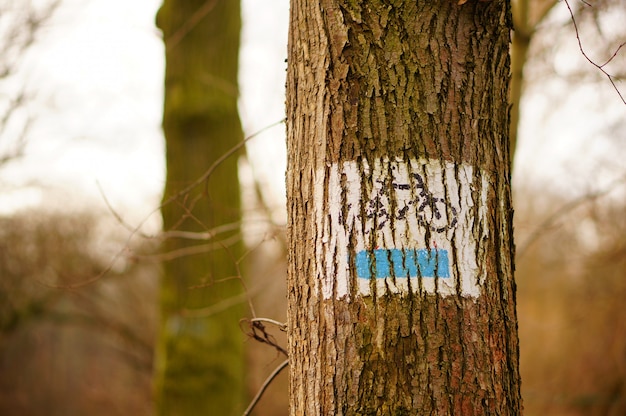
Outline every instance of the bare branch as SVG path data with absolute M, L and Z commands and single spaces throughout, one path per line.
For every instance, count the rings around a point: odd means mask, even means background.
M 290 361 L 287 359 L 280 364 L 268 377 L 263 384 L 258 392 L 255 396 L 246 410 L 244 411 L 243 416 L 247 416 L 251 414 L 252 411 L 270 384 L 283 369 L 286 368 Z
M 166 204 L 176 202 L 181 198 L 187 197 L 191 190 L 192 190 L 206 181 L 212 174 L 219 165 L 242 148 L 246 143 L 267 130 L 285 122 L 285 118 L 279 121 L 271 124 L 263 128 L 247 137 L 215 161 L 211 166 L 201 177 L 185 188 L 169 198 L 149 213 L 140 221 L 138 225 L 131 229 L 129 235 L 123 248 L 115 254 L 102 272 L 83 281 L 69 285 L 52 285 L 42 282 L 43 285 L 58 289 L 75 289 L 89 285 L 96 282 L 104 276 L 111 270 L 116 261 L 128 253 L 131 240 L 137 235 L 142 235 L 140 231 L 144 224 Z M 205 245 L 200 248 L 191 248 L 191 254 L 194 254 L 211 249 L 215 249 L 215 245 L 211 247 Z M 184 253 L 179 252 L 175 253 L 165 253 L 166 258 L 173 258 Z M 213 244 L 221 244 L 221 248 L 226 248 L 226 245 L 232 243 L 229 239 Z M 111 208 L 116 219 L 121 220 L 121 216 Z M 153 256 L 134 256 L 138 258 L 151 257 Z M 231 238 L 242 238 L 239 235 Z M 105 197 L 105 203 L 110 206 L 108 202 Z M 187 207 L 189 211 L 193 207 Z M 245 285 L 242 280 L 242 285 Z
M 245 334 L 259 342 L 260 342 L 271 346 L 284 355 L 288 356 L 287 352 L 284 348 L 279 345 L 273 335 L 269 334 L 266 330 L 263 322 L 269 321 L 265 319 L 253 318 L 255 319 L 244 319 L 240 320 L 240 325 L 246 323 L 250 331 Z M 285 324 L 279 324 L 279 329 L 283 330 L 282 326 Z M 276 321 L 272 320 L 268 320 L 274 325 Z
M 195 245 L 181 248 L 162 253 L 147 256 L 143 255 L 137 255 L 136 258 L 149 258 L 161 261 L 171 261 L 179 258 L 193 255 L 202 254 L 223 249 L 234 245 L 243 239 L 240 233 L 213 243 Z
M 268 318 L 254 318 L 249 320 L 252 322 L 264 322 L 272 324 L 278 327 L 282 332 L 286 332 L 287 330 L 287 324 Z
M 185 309 L 181 311 L 181 316 L 185 318 L 204 318 L 219 313 L 239 304 L 247 302 L 250 294 L 246 292 L 239 293 L 239 295 L 224 299 L 208 307 L 193 309 Z
M 267 130 L 283 123 L 287 120 L 282 119 L 281 120 L 271 124 L 256 132 L 247 137 L 224 154 L 211 165 L 203 175 L 191 184 L 163 202 L 162 206 L 173 202 L 188 194 L 192 190 L 201 184 L 206 182 L 217 168 L 227 159 L 236 153 L 247 144 L 246 143 Z
M 517 255 L 518 259 L 522 258 L 526 253 L 531 245 L 536 241 L 563 216 L 580 206 L 588 202 L 599 199 L 612 191 L 618 186 L 626 181 L 626 176 L 617 179 L 605 188 L 592 193 L 585 194 L 566 203 L 554 212 L 535 228 L 529 236 L 519 247 L 517 251 Z
M 588 56 L 582 45 L 578 27 L 573 11 L 570 5 L 568 0 L 564 0 L 570 14 L 572 22 L 573 23 L 580 52 L 586 60 L 600 71 L 607 77 L 623 103 L 626 105 L 626 100 L 622 94 L 619 90 L 615 82 L 614 77 L 607 72 L 604 67 L 615 58 L 620 50 L 626 43 L 626 42 L 622 43 L 608 60 L 603 64 L 598 64 Z M 590 6 L 589 4 L 583 0 L 581 0 L 585 5 Z
M 0 4 L 0 57 L 0 80 L 10 84 L 10 79 L 18 72 L 21 60 L 27 51 L 36 40 L 45 22 L 49 21 L 55 11 L 60 4 L 60 0 L 53 0 L 43 7 L 37 7 L 31 2 L 19 2 L 3 0 Z M 15 121 L 17 111 L 24 108 L 25 104 L 32 98 L 26 93 L 24 87 L 16 92 L 13 87 L 4 88 L 3 84 L 0 109 L 0 137 L 3 143 L 0 156 L 0 166 L 5 164 L 22 156 L 26 145 L 26 137 L 32 121 L 27 117 L 25 121 Z M 10 130 L 11 140 L 6 139 Z

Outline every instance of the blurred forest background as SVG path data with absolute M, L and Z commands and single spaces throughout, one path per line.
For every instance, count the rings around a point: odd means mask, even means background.
M 108 194 L 82 199 L 79 190 L 50 188 L 44 174 L 20 183 L 11 180 L 15 166 L 26 165 L 37 142 L 31 139 L 33 130 L 45 131 L 44 119 L 28 104 L 38 97 L 22 76 L 24 57 L 60 25 L 56 16 L 67 5 L 63 2 L 0 0 L 0 197 L 0 282 L 0 415 L 148 415 L 153 413 L 152 378 L 158 307 L 157 291 L 160 268 L 158 221 L 148 214 L 159 208 L 153 200 L 141 215 L 121 213 L 109 205 Z M 514 180 L 519 329 L 521 350 L 522 391 L 526 415 L 626 415 L 626 151 L 626 107 L 606 76 L 582 57 L 572 19 L 562 1 L 544 12 L 547 1 L 530 1 L 529 49 L 524 70 L 525 80 Z M 257 316 L 286 321 L 285 281 L 284 204 L 280 186 L 255 174 L 255 157 L 275 166 L 284 166 L 283 162 L 267 162 L 277 150 L 260 151 L 251 139 L 248 155 L 240 163 L 244 210 L 242 236 L 249 248 L 244 275 Z M 570 0 L 584 50 L 600 65 L 617 53 L 605 70 L 614 75 L 615 86 L 625 94 L 626 50 L 619 50 L 626 40 L 626 5 L 620 0 L 589 1 L 589 5 Z M 276 349 L 249 338 L 246 343 L 248 354 L 248 390 L 251 398 L 282 359 Z M 258 415 L 287 415 L 287 372 L 280 374 L 254 411 Z M 35 204 L 13 203 L 10 198 L 22 198 L 15 187 L 43 189 L 45 196 Z M 286 346 L 284 334 L 268 326 L 279 345 Z M 583 140 L 569 141 L 571 129 L 584 130 Z M 258 65 L 276 56 L 256 53 Z M 247 131 L 249 135 L 264 126 L 250 122 Z M 241 70 L 254 74 L 254 68 L 247 68 L 243 49 Z M 276 75 L 281 89 L 284 73 Z M 145 228 L 137 218 L 149 218 Z M 282 134 L 273 142 L 283 146 Z M 162 179 L 163 172 L 147 172 Z M 266 119 L 266 127 L 278 120 Z

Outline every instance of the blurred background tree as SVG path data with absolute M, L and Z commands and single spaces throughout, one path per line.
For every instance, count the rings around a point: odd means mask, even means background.
M 111 265 L 111 248 L 126 244 L 125 235 L 102 231 L 112 227 L 90 213 L 53 213 L 41 210 L 23 212 L 0 220 L 0 415 L 108 415 L 149 414 L 151 406 L 152 353 L 156 326 L 156 278 L 159 269 L 151 263 L 136 263 L 123 258 Z M 137 251 L 155 250 L 145 245 L 132 247 Z
M 157 25 L 163 32 L 165 47 L 165 100 L 163 122 L 166 144 L 166 187 L 163 198 L 164 259 L 160 293 L 161 321 L 156 354 L 155 381 L 157 413 L 163 415 L 188 415 L 207 414 L 236 415 L 241 413 L 245 399 L 245 365 L 244 337 L 239 328 L 239 320 L 244 317 L 246 300 L 239 261 L 243 253 L 240 193 L 238 174 L 238 152 L 226 157 L 243 144 L 243 134 L 238 113 L 238 63 L 241 22 L 239 1 L 165 0 L 157 16 Z

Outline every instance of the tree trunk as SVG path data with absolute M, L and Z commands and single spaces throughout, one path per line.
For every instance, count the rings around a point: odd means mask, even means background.
M 521 409 L 513 256 L 508 123 L 510 16 L 509 1 L 475 2 L 457 5 L 456 1 L 292 0 L 287 85 L 289 283 L 288 287 L 289 345 L 291 373 L 291 415 L 517 415 Z
M 220 158 L 242 141 L 243 136 L 237 109 L 238 88 L 237 81 L 240 25 L 241 26 L 239 1 L 165 0 L 158 14 L 157 23 L 163 32 L 166 50 L 165 99 L 163 125 L 166 138 L 167 174 L 162 210 L 164 231 L 206 232 L 220 226 L 229 225 L 229 232 L 217 234 L 209 242 L 170 237 L 164 242 L 165 260 L 161 288 L 161 324 L 156 357 L 155 382 L 157 413 L 163 415 L 239 415 L 245 402 L 243 337 L 238 322 L 244 314 L 242 302 L 228 306 L 231 299 L 242 292 L 235 263 L 242 253 L 239 225 L 241 215 L 236 156 L 228 158 L 219 164 L 208 180 L 188 192 L 182 192 L 201 177 Z
M 510 103 L 510 123 L 509 127 L 510 137 L 510 158 L 513 163 L 516 148 L 521 112 L 521 102 L 524 85 L 524 67 L 526 66 L 528 51 L 535 32 L 538 26 L 547 15 L 557 2 L 556 0 L 539 0 L 537 3 L 530 0 L 517 0 L 512 3 L 514 28 L 511 47 L 511 75 L 509 99 Z

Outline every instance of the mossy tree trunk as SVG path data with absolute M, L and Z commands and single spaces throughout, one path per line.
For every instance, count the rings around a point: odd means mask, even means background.
M 291 415 L 519 415 L 521 407 L 513 257 L 508 108 L 509 78 L 510 10 L 508 1 L 477 2 L 394 0 L 292 0 L 288 58 L 287 95 L 289 280 L 288 285 L 289 349 L 291 373 Z
M 230 232 L 219 234 L 207 243 L 181 238 L 167 238 L 162 246 L 166 255 L 161 286 L 161 321 L 155 368 L 155 387 L 157 413 L 163 415 L 239 415 L 245 402 L 243 337 L 237 322 L 245 313 L 241 301 L 234 306 L 228 301 L 242 292 L 242 286 L 234 277 L 239 275 L 234 263 L 242 253 L 239 225 L 241 214 L 236 155 L 224 160 L 206 182 L 185 193 L 180 193 L 200 178 L 220 158 L 241 141 L 243 137 L 237 107 L 238 92 L 237 79 L 241 20 L 239 1 L 165 0 L 157 16 L 157 25 L 162 30 L 166 49 L 165 95 L 163 126 L 166 139 L 167 177 L 162 209 L 164 231 L 206 232 L 220 226 L 231 225 Z

